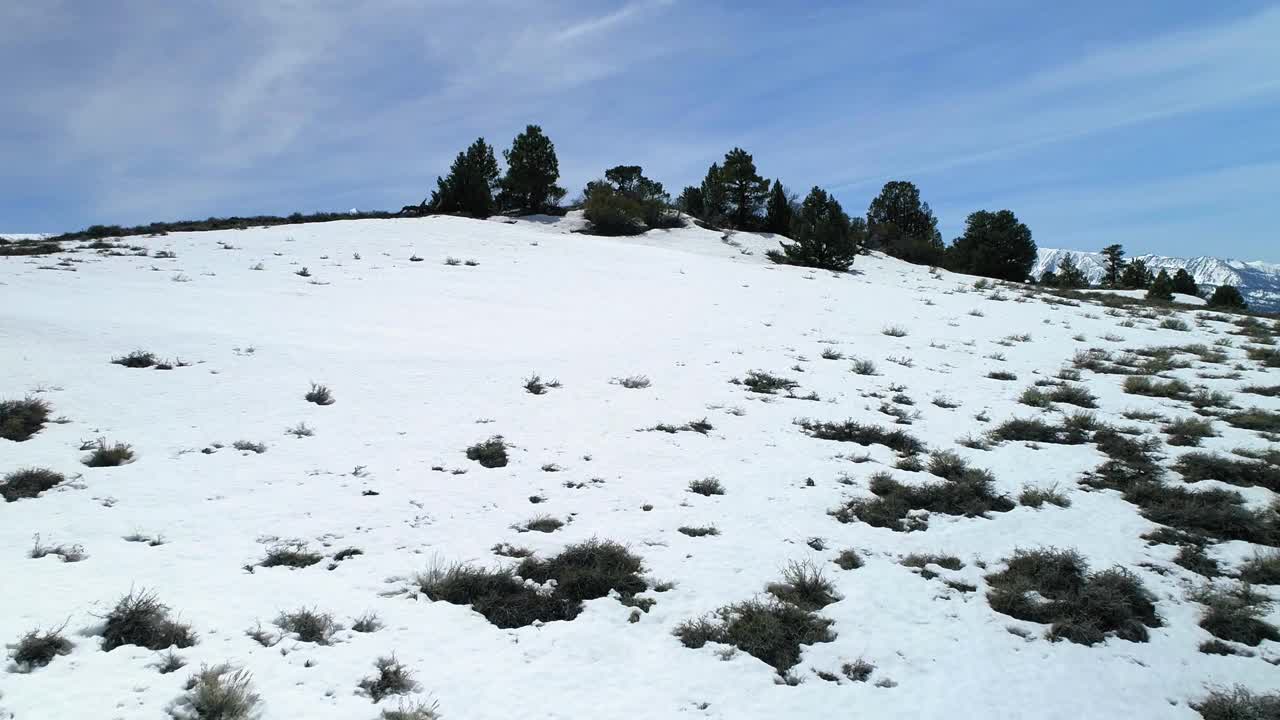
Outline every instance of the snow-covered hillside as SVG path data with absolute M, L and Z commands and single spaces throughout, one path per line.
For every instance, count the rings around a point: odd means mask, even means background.
M 1193 705 L 1216 688 L 1280 689 L 1280 641 L 1220 640 L 1201 626 L 1208 588 L 1236 591 L 1235 573 L 1280 535 L 1270 428 L 1280 397 L 1243 392 L 1280 383 L 1267 355 L 1269 326 L 1237 326 L 1224 316 L 1084 304 L 875 256 L 860 257 L 850 275 L 771 265 L 762 255 L 777 239 L 688 228 L 616 240 L 573 233 L 581 218 L 476 221 L 435 216 L 125 238 L 119 248 L 0 259 L 0 401 L 45 400 L 50 420 L 22 442 L 0 438 L 0 475 L 44 467 L 65 481 L 0 506 L 0 641 L 15 645 L 31 630 L 57 630 L 72 645 L 41 668 L 14 662 L 0 675 L 0 719 L 194 717 L 186 680 L 203 665 L 245 669 L 265 720 L 370 720 L 398 707 L 460 720 L 527 718 L 1197 718 Z M 167 654 L 114 640 L 117 601 L 151 591 L 196 640 Z M 1006 562 L 1017 550 L 1073 548 L 1098 576 L 1010 590 Z M 586 590 L 584 578 L 622 570 L 541 563 L 592 539 L 618 542 L 643 562 L 640 578 Z M 471 604 L 446 598 L 447 567 L 515 568 L 525 547 L 546 576 L 471 575 L 502 586 Z M 409 694 L 383 694 L 374 661 L 392 657 L 413 675 Z M 759 625 L 685 625 L 750 599 Z M 119 466 L 85 466 L 98 441 L 128 444 L 133 458 Z M 1255 584 L 1249 612 L 1274 625 L 1278 587 Z M 1171 514 L 1186 488 L 1230 519 Z M 1187 384 L 1143 390 L 1116 372 L 1152 372 Z M 1194 453 L 1216 453 L 1210 479 L 1174 465 Z M 305 629 L 283 615 L 308 608 L 342 626 Z M 151 351 L 172 370 L 112 364 L 133 351 Z M 525 624 L 511 619 L 542 603 L 571 618 Z M 1187 556 L 1222 566 L 1214 581 L 1183 566 Z M 1109 591 L 1130 582 L 1131 572 L 1154 605 Z M 333 404 L 307 402 L 313 382 L 332 390 Z M 488 458 L 504 445 L 509 462 L 491 468 L 467 456 Z
M 1167 270 L 1171 276 L 1179 269 L 1186 269 L 1206 294 L 1221 285 L 1237 286 L 1251 307 L 1261 311 L 1280 312 L 1280 265 L 1256 261 L 1249 262 L 1205 256 L 1190 258 L 1180 258 L 1150 255 L 1141 255 L 1130 259 L 1143 260 L 1152 272 Z M 1101 253 L 1041 248 L 1032 275 L 1038 277 L 1047 271 L 1056 271 L 1059 263 L 1067 256 L 1072 257 L 1091 283 L 1099 283 L 1106 276 L 1106 263 Z

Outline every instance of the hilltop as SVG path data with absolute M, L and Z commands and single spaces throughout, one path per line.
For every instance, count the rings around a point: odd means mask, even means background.
M 848 273 L 771 264 L 779 236 L 685 227 L 614 239 L 584 235 L 580 213 L 565 217 L 372 219 L 71 242 L 55 256 L 0 257 L 0 426 L 0 475 L 8 478 L 0 513 L 0 574 L 13 581 L 0 604 L 0 638 L 14 646 L 0 689 L 0 718 L 197 716 L 195 692 L 231 678 L 231 669 L 187 688 L 201 666 L 244 669 L 264 719 L 434 718 L 672 718 L 884 717 L 1199 718 L 1212 693 L 1280 691 L 1276 547 L 1280 545 L 1280 394 L 1275 322 L 1114 297 L 1068 296 L 907 263 L 878 253 L 859 256 Z

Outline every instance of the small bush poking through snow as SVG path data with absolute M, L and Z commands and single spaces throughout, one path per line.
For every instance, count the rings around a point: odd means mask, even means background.
M 112 359 L 110 363 L 120 365 L 127 368 L 133 368 L 137 369 L 154 367 L 157 363 L 157 358 L 153 353 L 146 351 L 138 350 L 121 357 L 117 357 Z
M 267 446 L 262 443 L 256 443 L 244 440 L 240 440 L 233 443 L 233 448 L 240 451 L 248 452 L 252 452 L 256 454 L 262 454 L 266 452 Z
M 258 717 L 260 697 L 254 692 L 250 674 L 244 669 L 233 670 L 229 664 L 220 664 L 212 667 L 205 666 L 188 680 L 185 695 L 175 701 L 171 714 L 180 720 L 251 720 Z
M 1017 381 L 1017 375 L 1011 372 L 1005 371 L 992 371 L 987 374 L 987 377 L 991 379 L 1003 381 Z
M 1150 376 L 1130 376 L 1126 378 L 1123 387 L 1126 393 L 1152 397 L 1176 399 L 1184 399 L 1192 393 L 1192 388 L 1182 380 L 1174 379 L 1163 382 Z
M 1242 686 L 1236 686 L 1230 690 L 1214 690 L 1204 699 L 1192 704 L 1192 708 L 1199 712 L 1203 720 L 1270 720 L 1280 717 L 1280 693 L 1255 694 Z
M 428 599 L 462 605 L 467 604 L 499 628 L 523 627 L 537 621 L 572 620 L 581 612 L 581 601 L 604 597 L 614 590 L 626 600 L 647 587 L 640 575 L 642 561 L 619 544 L 608 541 L 591 540 L 567 547 L 559 554 L 543 561 L 528 556 L 516 569 L 487 570 L 464 564 L 432 568 L 416 576 L 415 584 Z M 545 585 L 554 580 L 554 588 L 548 592 L 525 584 L 522 579 Z
M 689 491 L 704 496 L 719 495 L 724 495 L 724 488 L 718 479 L 714 477 L 708 477 L 700 480 L 690 481 L 689 486 Z
M 908 335 L 908 333 L 903 327 L 892 325 L 882 329 L 882 334 L 892 337 L 904 337 Z
M 39 534 L 36 534 L 32 548 L 29 552 L 29 557 L 33 559 L 40 559 L 50 555 L 58 556 L 63 562 L 74 563 L 84 560 L 86 556 L 83 546 L 78 544 L 72 545 L 42 545 Z
M 438 712 L 438 702 L 427 703 L 423 701 L 411 704 L 402 703 L 395 709 L 383 709 L 380 716 L 381 720 L 438 720 L 442 717 Z
M 902 532 L 927 529 L 927 519 L 912 512 L 921 510 L 947 515 L 971 517 L 985 517 L 987 512 L 1006 512 L 1014 508 L 1014 503 L 1003 495 L 995 494 L 992 477 L 986 471 L 969 469 L 956 479 L 920 485 L 906 485 L 898 482 L 889 473 L 878 473 L 870 478 L 870 488 L 873 498 L 853 498 L 830 512 L 840 522 L 849 523 L 859 520 L 875 527 L 883 527 Z
M 1234 427 L 1261 432 L 1280 433 L 1280 412 L 1265 410 L 1258 408 L 1251 409 L 1226 415 L 1221 418 Z
M 1255 591 L 1247 584 L 1240 584 L 1229 588 L 1207 587 L 1193 594 L 1192 599 L 1204 605 L 1205 609 L 1201 617 L 1200 626 L 1219 639 L 1257 647 L 1263 640 L 1280 641 L 1280 629 L 1264 620 L 1267 608 L 1272 604 L 1268 596 Z
M 1136 576 L 1122 568 L 1090 573 L 1082 557 L 1077 552 L 1048 549 L 1019 550 L 1007 560 L 1005 570 L 986 576 L 991 589 L 987 598 L 993 610 L 1022 620 L 1051 624 L 1047 636 L 1052 640 L 1064 639 L 1089 646 L 1104 641 L 1110 634 L 1133 642 L 1145 642 L 1148 638 L 1147 627 L 1159 627 L 1161 622 L 1155 611 L 1154 599 Z
M 911 455 L 925 451 L 924 443 L 902 430 L 888 430 L 882 427 L 862 424 L 848 419 L 842 423 L 818 422 L 804 419 L 795 421 L 797 425 L 813 437 L 819 439 L 843 442 L 852 442 L 865 447 L 874 444 L 884 445 L 902 454 Z
M 0 401 L 0 438 L 22 443 L 41 430 L 48 419 L 50 408 L 47 402 L 36 398 L 27 398 L 22 400 L 10 400 Z
M 866 359 L 855 359 L 851 366 L 851 371 L 857 375 L 871 376 L 878 375 L 877 366 L 873 361 Z
M 1195 544 L 1188 544 L 1180 547 L 1174 558 L 1173 562 L 1191 572 L 1210 578 L 1221 576 L 1221 569 L 1218 562 L 1207 554 L 1202 546 Z
M 321 561 L 323 555 L 310 551 L 305 542 L 291 542 L 289 543 L 279 543 L 269 547 L 264 558 L 258 563 L 262 568 L 281 567 L 301 568 L 311 566 Z
M 960 558 L 948 555 L 930 554 L 919 554 L 913 553 L 901 559 L 901 565 L 908 567 L 924 570 L 929 565 L 936 565 L 945 569 L 955 571 L 964 568 L 964 563 Z
M 61 474 L 47 469 L 27 468 L 8 473 L 0 484 L 0 496 L 7 502 L 13 502 L 18 500 L 37 497 L 42 493 L 62 483 L 66 479 Z
M 561 383 L 557 380 L 553 380 L 544 382 L 538 373 L 534 373 L 531 377 L 525 380 L 524 387 L 530 394 L 540 395 L 545 393 L 547 389 L 561 388 Z
M 564 522 L 556 518 L 545 515 L 541 515 L 527 521 L 524 525 L 520 527 L 521 531 L 529 532 L 530 531 L 548 533 L 554 532 L 564 526 Z
M 1172 446 L 1199 446 L 1201 438 L 1214 437 L 1218 435 L 1211 422 L 1205 419 L 1194 417 L 1184 417 L 1172 421 L 1163 426 L 1163 431 L 1170 436 L 1168 442 Z
M 753 392 L 764 394 L 774 394 L 780 390 L 790 393 L 799 386 L 799 382 L 765 372 L 752 370 L 748 372 L 744 379 L 735 379 L 733 383 L 743 385 Z
M 493 436 L 487 440 L 471 446 L 466 449 L 466 457 L 470 460 L 479 462 L 484 468 L 495 468 L 507 466 L 508 456 L 506 450 L 507 446 L 502 436 Z
M 690 537 L 701 537 L 719 535 L 719 530 L 713 526 L 703 526 L 699 527 L 687 526 L 682 526 L 678 528 L 678 532 Z
M 419 686 L 413 679 L 413 673 L 393 656 L 378 658 L 374 663 L 378 675 L 361 680 L 357 687 L 366 692 L 375 704 L 388 696 L 406 694 L 416 691 Z
M 835 591 L 833 583 L 826 578 L 820 568 L 810 562 L 801 562 L 793 561 L 783 570 L 783 582 L 772 583 L 767 586 L 768 592 L 780 600 L 806 610 L 816 610 L 838 601 L 840 597 Z
M 310 389 L 304 396 L 307 401 L 318 405 L 325 406 L 333 404 L 335 401 L 330 390 L 327 386 L 313 382 L 310 385 Z
M 160 602 L 154 593 L 137 590 L 129 593 L 120 599 L 105 619 L 102 648 L 106 651 L 125 645 L 134 645 L 157 651 L 172 647 L 185 648 L 195 644 L 195 636 L 189 625 L 180 623 L 170 618 L 168 606 Z
M 103 439 L 98 441 L 92 452 L 81 461 L 88 467 L 111 467 L 120 466 L 132 461 L 135 456 L 129 444 L 118 442 L 110 445 Z
M 843 664 L 841 668 L 842 674 L 851 681 L 856 682 L 866 682 L 875 669 L 874 665 L 862 659 L 859 659 L 853 662 Z
M 288 633 L 295 634 L 298 641 L 327 645 L 331 643 L 333 634 L 343 629 L 341 625 L 335 622 L 331 614 L 318 612 L 314 609 L 301 608 L 293 612 L 281 614 L 275 621 L 275 625 Z
M 351 626 L 352 631 L 362 633 L 370 633 L 378 631 L 384 626 L 383 623 L 377 614 L 373 612 L 367 612 L 354 620 Z
M 314 435 L 314 430 L 304 422 L 299 422 L 296 426 L 287 429 L 286 433 L 297 438 L 310 437 Z
M 1071 505 L 1070 499 L 1055 486 L 1039 487 L 1028 486 L 1022 490 L 1019 496 L 1019 504 L 1029 507 L 1040 508 L 1046 503 L 1065 508 Z
M 1264 553 L 1259 553 L 1242 564 L 1239 573 L 1239 577 L 1242 581 L 1253 584 L 1266 585 L 1280 585 L 1280 551 L 1271 550 Z
M 1250 460 L 1239 460 L 1221 455 L 1198 452 L 1192 452 L 1181 456 L 1174 465 L 1174 469 L 1181 474 L 1188 483 L 1204 480 L 1214 480 L 1242 487 L 1262 487 L 1280 493 L 1280 467 Z
M 628 389 L 642 389 L 650 387 L 651 382 L 647 376 L 641 375 L 634 375 L 626 377 L 612 379 L 611 382 Z
M 833 561 L 843 570 L 851 570 L 859 568 L 863 566 L 864 562 L 860 554 L 856 551 L 852 549 L 845 549 L 840 552 Z
M 682 623 L 673 632 L 686 647 L 698 649 L 710 641 L 730 645 L 767 663 L 783 674 L 800 661 L 801 646 L 834 641 L 836 635 L 831 630 L 832 621 L 790 604 L 778 601 L 751 600 L 720 608 L 712 617 Z
M 33 630 L 24 635 L 13 647 L 12 658 L 19 672 L 28 672 L 36 668 L 46 666 L 57 657 L 69 654 L 73 648 L 72 643 L 60 634 L 63 628 L 59 627 L 48 631 Z

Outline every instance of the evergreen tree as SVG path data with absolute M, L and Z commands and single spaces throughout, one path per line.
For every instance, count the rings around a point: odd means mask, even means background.
M 861 223 L 853 224 L 836 199 L 820 188 L 814 187 L 804 200 L 792 225 L 793 243 L 781 243 L 783 252 L 771 251 L 769 257 L 776 262 L 840 271 L 847 271 L 856 256 L 865 231 Z
M 432 193 L 431 204 L 435 212 L 446 213 L 460 213 L 479 218 L 490 216 L 495 208 L 493 194 L 500 173 L 492 149 L 482 138 L 478 138 L 466 151 L 459 153 L 446 177 L 437 179 L 438 188 Z
M 1173 301 L 1173 282 L 1166 270 L 1161 269 L 1157 276 L 1153 280 L 1146 294 L 1146 299 L 1150 300 L 1169 301 Z
M 727 216 L 735 229 L 752 229 L 758 224 L 759 212 L 769 192 L 768 180 L 758 175 L 752 156 L 740 148 L 735 147 L 725 155 L 723 166 L 720 170 L 721 181 L 724 188 Z
M 870 204 L 866 218 L 870 246 L 882 249 L 888 254 L 910 262 L 921 264 L 941 264 L 945 249 L 937 225 L 937 221 L 927 203 L 921 202 L 919 192 L 914 183 L 903 181 L 891 181 L 884 186 L 881 192 Z
M 1017 282 L 1026 281 L 1036 261 L 1037 249 L 1029 228 L 1018 220 L 1011 210 L 1002 210 L 997 212 L 980 211 L 970 214 L 967 219 L 964 234 L 955 241 L 947 253 L 948 266 L 954 271 Z
M 1051 270 L 1046 270 L 1039 279 L 1039 284 L 1048 287 L 1058 287 L 1058 281 L 1057 274 Z
M 718 163 L 712 163 L 701 185 L 701 192 L 703 204 L 703 212 L 702 219 L 713 224 L 723 222 L 728 212 L 728 199 L 722 170 Z
M 767 203 L 764 230 L 773 234 L 788 235 L 791 231 L 791 227 L 793 216 L 791 203 L 780 181 L 775 179 Z
M 1173 292 L 1175 293 L 1195 296 L 1200 292 L 1197 284 L 1191 274 L 1184 268 L 1179 268 L 1173 276 Z
M 1124 269 L 1121 278 L 1121 286 L 1127 289 L 1146 289 L 1152 283 L 1152 275 L 1144 260 L 1137 259 L 1129 263 Z
M 1085 287 L 1088 283 L 1083 271 L 1079 269 L 1072 255 L 1067 254 L 1058 264 L 1056 268 L 1056 278 L 1057 286 L 1062 289 L 1073 289 Z
M 678 226 L 682 224 L 672 210 L 669 197 L 661 183 L 645 177 L 641 166 L 620 166 L 606 170 L 604 180 L 589 182 L 584 190 L 584 216 L 591 222 L 595 233 L 609 235 L 634 234 L 652 228 Z
M 676 201 L 676 205 L 677 209 L 699 219 L 703 219 L 705 212 L 702 187 L 698 186 L 686 186 Z
M 1125 253 L 1121 245 L 1117 244 L 1113 244 L 1104 248 L 1101 252 L 1106 259 L 1107 267 L 1107 272 L 1105 281 L 1108 286 L 1114 288 L 1119 286 L 1121 277 L 1125 266 L 1123 258 Z
M 1248 306 L 1237 287 L 1229 285 L 1222 285 L 1217 287 L 1208 302 L 1208 307 L 1235 310 L 1247 310 Z
M 528 125 L 523 133 L 516 136 L 510 149 L 503 152 L 508 168 L 501 182 L 501 204 L 506 208 L 529 213 L 545 212 L 554 208 L 565 195 L 565 189 L 555 184 L 559 174 L 558 161 L 553 143 L 537 125 Z

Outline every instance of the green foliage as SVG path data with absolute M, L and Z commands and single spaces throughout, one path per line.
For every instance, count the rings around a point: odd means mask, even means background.
M 793 243 L 781 243 L 783 250 L 781 255 L 771 254 L 770 258 L 777 262 L 846 272 L 856 256 L 863 233 L 861 223 L 852 223 L 837 200 L 818 187 L 814 187 L 805 199 L 798 215 L 792 223 Z
M 482 138 L 478 139 L 456 157 L 447 176 L 437 180 L 438 187 L 433 193 L 430 203 L 434 210 L 441 213 L 458 213 L 480 218 L 490 216 L 496 208 L 493 193 L 498 181 L 499 172 L 493 149 Z
M 1055 285 L 1061 289 L 1073 289 L 1086 287 L 1088 282 L 1084 272 L 1080 269 L 1071 255 L 1066 255 L 1058 264 L 1051 284 L 1049 279 L 1042 278 L 1042 283 Z
M 951 269 L 959 272 L 1018 282 L 1026 281 L 1037 258 L 1037 248 L 1028 227 L 1019 221 L 1011 210 L 1001 210 L 997 212 L 980 211 L 970 214 L 967 219 L 964 234 L 956 240 L 947 253 L 948 264 Z
M 704 218 L 705 214 L 703 191 L 702 186 L 686 186 L 677 199 L 675 204 L 677 209 L 694 217 L 699 218 Z
M 766 232 L 783 235 L 790 235 L 793 216 L 791 201 L 780 181 L 775 179 L 767 201 L 765 218 L 763 228 Z
M 1191 274 L 1184 268 L 1179 268 L 1174 275 L 1172 279 L 1172 291 L 1175 293 L 1196 296 L 1199 292 L 1198 286 Z
M 16 442 L 23 442 L 42 429 L 48 418 L 51 408 L 44 400 L 29 397 L 22 400 L 8 400 L 0 401 L 0 438 Z
M 1118 287 L 1120 283 L 1120 279 L 1125 267 L 1125 263 L 1123 259 L 1125 253 L 1121 245 L 1117 244 L 1113 244 L 1104 248 L 1100 253 L 1106 258 L 1107 266 L 1106 284 L 1111 287 Z
M 724 162 L 720 170 L 720 181 L 723 187 L 727 217 L 732 227 L 739 229 L 752 229 L 758 225 L 760 209 L 769 193 L 769 185 L 766 179 L 758 174 L 752 156 L 743 149 L 735 147 L 725 155 Z
M 714 619 L 704 618 L 683 623 L 675 629 L 675 634 L 687 648 L 701 648 L 708 642 L 716 642 L 732 646 L 769 664 L 781 673 L 796 665 L 800 661 L 801 646 L 833 641 L 837 635 L 829 629 L 833 622 L 786 602 L 751 600 L 724 607 L 717 611 Z
M 1131 262 L 1125 267 L 1120 280 L 1120 285 L 1126 289 L 1145 289 L 1152 283 L 1152 275 L 1144 260 L 1136 259 Z
M 524 132 L 515 137 L 511 148 L 502 152 L 509 168 L 500 182 L 500 204 L 506 208 L 526 213 L 539 213 L 554 209 L 565 194 L 565 189 L 555 184 L 560 174 L 554 145 L 538 125 L 528 125 Z
M 1162 269 L 1154 279 L 1151 284 L 1146 294 L 1146 299 L 1150 300 L 1165 301 L 1173 301 L 1173 282 L 1166 270 Z
M 584 216 L 592 223 L 592 233 L 603 235 L 631 235 L 641 233 L 648 229 L 679 226 L 681 221 L 672 210 L 669 197 L 661 183 L 645 177 L 641 166 L 620 166 L 605 171 L 605 179 L 589 182 L 584 191 Z
M 1249 307 L 1236 286 L 1223 285 L 1216 288 L 1208 302 L 1208 307 L 1215 308 L 1241 310 L 1245 310 Z
M 885 184 L 881 192 L 870 204 L 866 217 L 869 246 L 882 249 L 888 254 L 913 263 L 940 265 L 945 249 L 937 225 L 937 221 L 927 203 L 921 202 L 919 192 L 914 183 L 903 181 L 892 181 Z
M 713 163 L 709 168 L 700 188 L 702 212 L 701 219 L 714 224 L 724 221 L 728 212 L 728 196 L 722 169 L 718 163 Z

